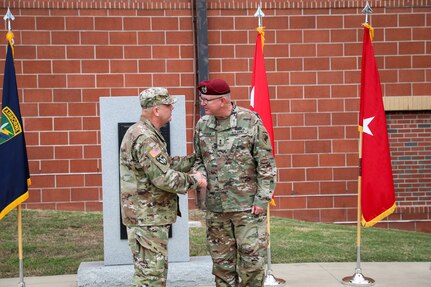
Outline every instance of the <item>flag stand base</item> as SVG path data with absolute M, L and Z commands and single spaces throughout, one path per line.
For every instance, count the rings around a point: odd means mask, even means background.
M 284 279 L 274 277 L 272 274 L 271 270 L 269 270 L 265 277 L 264 284 L 265 287 L 268 286 L 285 286 L 286 282 Z
M 342 279 L 342 283 L 345 285 L 350 286 L 373 286 L 375 283 L 374 279 L 367 277 L 363 276 L 362 272 L 361 274 L 361 269 L 356 269 L 356 271 L 354 275 L 345 277 Z

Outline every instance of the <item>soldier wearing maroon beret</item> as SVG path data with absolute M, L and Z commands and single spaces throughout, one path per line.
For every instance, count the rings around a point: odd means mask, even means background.
M 200 102 L 205 111 L 205 115 L 197 123 L 194 139 L 194 143 L 196 159 L 194 168 L 206 176 L 208 182 L 205 199 L 207 231 L 207 237 L 213 264 L 216 286 L 221 287 L 236 286 L 251 286 L 256 287 L 263 286 L 265 258 L 267 246 L 266 209 L 274 191 L 276 170 L 272 149 L 268 134 L 257 114 L 248 109 L 239 107 L 231 101 L 231 91 L 229 86 L 223 79 L 213 79 L 199 82 Z

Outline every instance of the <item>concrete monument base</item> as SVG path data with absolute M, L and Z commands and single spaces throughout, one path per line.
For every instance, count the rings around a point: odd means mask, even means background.
M 77 275 L 77 287 L 97 287 L 101 286 L 118 287 L 124 287 L 131 286 L 131 282 L 134 272 L 133 265 L 104 265 L 104 261 L 99 261 L 95 262 L 82 262 L 79 267 Z M 177 262 L 169 263 L 167 286 L 172 287 L 210 286 L 215 286 L 214 277 L 212 274 L 212 262 L 210 256 L 198 256 L 194 257 L 190 257 L 190 261 L 186 262 Z

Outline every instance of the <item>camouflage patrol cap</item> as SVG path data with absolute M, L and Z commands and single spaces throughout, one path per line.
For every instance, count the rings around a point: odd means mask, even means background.
M 167 105 L 174 104 L 177 100 L 177 99 L 169 95 L 168 91 L 166 88 L 158 87 L 153 87 L 145 90 L 140 93 L 139 96 L 140 104 L 142 108 L 148 108 L 160 105 Z

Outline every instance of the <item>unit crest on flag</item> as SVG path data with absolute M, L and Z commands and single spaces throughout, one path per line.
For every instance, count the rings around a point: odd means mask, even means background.
M 0 144 L 2 144 L 7 141 L 14 137 L 22 132 L 22 129 L 18 119 L 14 112 L 8 107 L 4 107 L 2 111 L 2 116 L 0 130 Z

